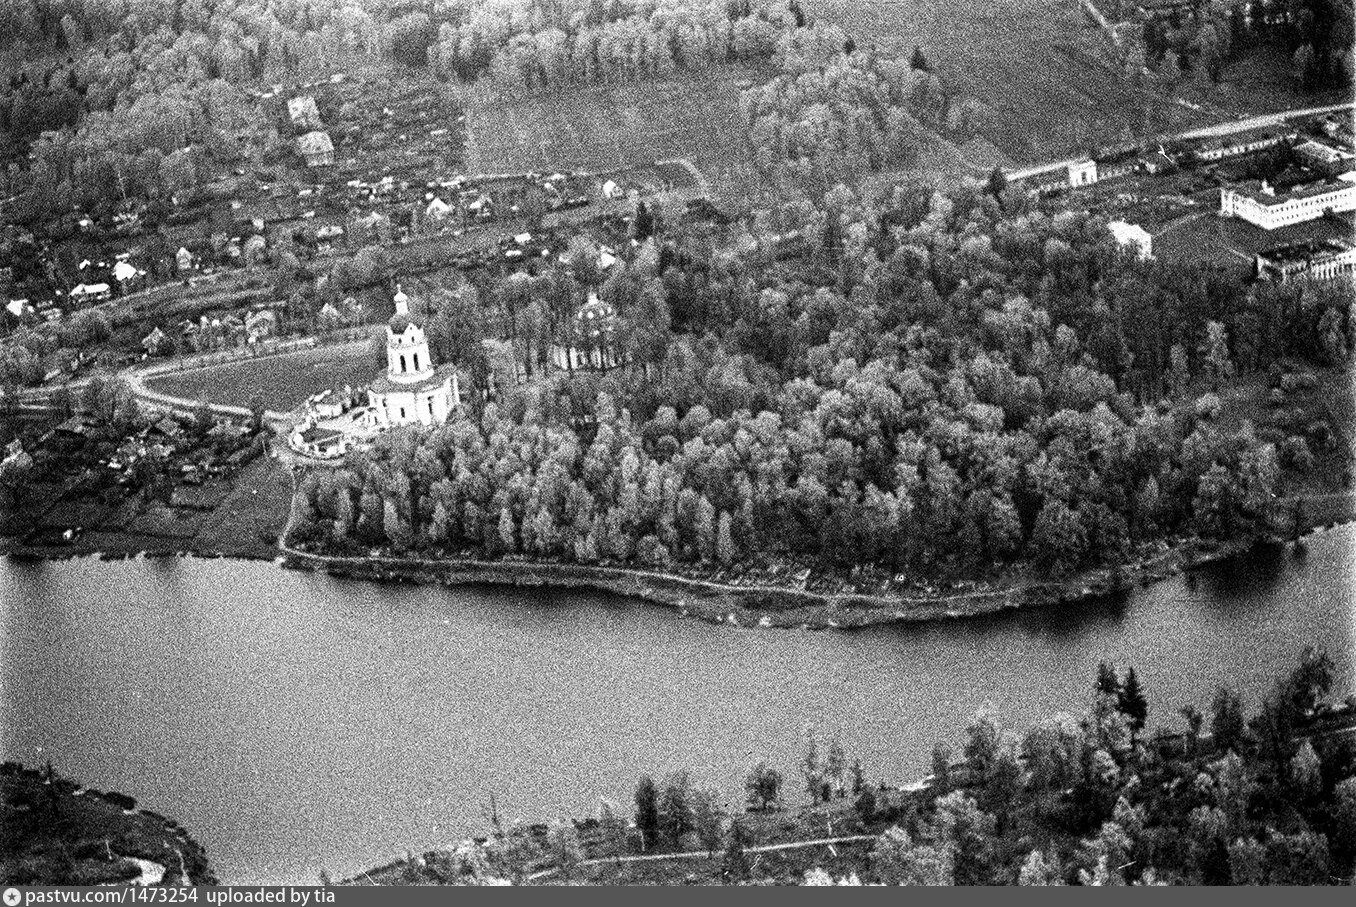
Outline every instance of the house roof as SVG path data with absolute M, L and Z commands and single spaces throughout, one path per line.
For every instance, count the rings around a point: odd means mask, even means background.
M 316 130 L 299 137 L 297 141 L 299 149 L 302 154 L 319 154 L 332 153 L 334 149 L 333 143 L 327 132 Z

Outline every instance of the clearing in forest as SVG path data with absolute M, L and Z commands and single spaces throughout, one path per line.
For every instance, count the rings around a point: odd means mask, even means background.
M 670 79 L 564 89 L 558 92 L 516 96 L 480 86 L 466 92 L 468 170 L 473 173 L 549 172 L 553 170 L 604 171 L 674 159 L 688 159 L 704 174 L 716 199 L 737 205 L 747 201 L 759 185 L 746 129 L 739 108 L 740 85 L 758 78 L 742 67 L 723 66 L 702 72 L 682 73 Z
M 1136 90 L 1118 73 L 1105 68 L 1087 51 L 1091 26 L 1085 24 L 1076 3 L 1065 0 L 992 0 L 986 4 L 965 0 L 893 0 L 867 3 L 860 0 L 803 0 L 804 11 L 820 20 L 835 23 L 859 39 L 895 47 L 907 59 L 914 45 L 920 46 L 932 67 L 954 87 L 988 105 L 994 117 L 986 135 L 1013 163 L 1034 162 L 1085 152 L 1090 145 L 1114 144 L 1145 132 L 1175 132 L 1212 119 L 1207 111 L 1191 111 L 1156 92 Z

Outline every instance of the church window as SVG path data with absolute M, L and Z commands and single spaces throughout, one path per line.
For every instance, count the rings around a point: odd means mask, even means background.
M 407 371 L 406 358 L 402 353 L 400 359 L 400 371 L 403 373 Z
M 399 412 L 399 416 L 402 421 L 406 418 L 406 412 L 404 407 L 400 407 Z
M 418 354 L 416 351 L 413 356 L 414 371 L 419 371 L 419 359 Z

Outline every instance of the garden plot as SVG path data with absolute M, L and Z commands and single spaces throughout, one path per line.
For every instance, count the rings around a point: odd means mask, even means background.
M 746 69 L 722 66 L 708 72 L 684 74 L 674 79 L 571 89 L 558 93 L 518 97 L 479 88 L 466 93 L 468 169 L 474 173 L 550 172 L 554 170 L 606 171 L 673 159 L 689 159 L 705 176 L 715 199 L 739 205 L 760 188 L 738 103 L 740 82 L 756 78 Z

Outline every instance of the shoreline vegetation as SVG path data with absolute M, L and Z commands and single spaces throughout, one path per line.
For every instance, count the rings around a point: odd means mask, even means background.
M 594 816 L 534 823 L 505 823 L 491 798 L 487 832 L 358 872 L 338 885 L 729 885 L 1021 885 L 1025 886 L 1318 885 L 1349 883 L 1356 866 L 1356 748 L 1349 737 L 1356 722 L 1356 695 L 1336 703 L 1332 662 L 1324 651 L 1307 648 L 1288 677 L 1279 677 L 1255 714 L 1246 712 L 1235 691 L 1220 687 L 1207 714 L 1184 707 L 1185 731 L 1149 725 L 1150 707 L 1135 669 L 1100 664 L 1087 711 L 1049 716 L 1023 731 L 1002 726 L 986 705 L 971 720 L 962 746 L 935 745 L 930 775 L 906 784 L 867 781 L 861 761 L 851 759 L 837 736 L 825 741 L 813 725 L 805 727 L 804 759 L 787 774 L 763 761 L 753 765 L 735 802 L 680 769 L 660 778 L 642 774 L 635 789 L 634 808 L 603 798 Z
M 1023 577 L 990 586 L 962 583 L 969 588 L 921 594 L 876 594 L 848 591 L 814 591 L 789 585 L 741 585 L 679 574 L 624 567 L 510 560 L 494 561 L 465 558 L 341 557 L 287 549 L 282 564 L 291 569 L 307 569 L 345 578 L 375 581 L 498 586 L 601 592 L 677 609 L 683 615 L 737 627 L 824 629 L 846 629 L 892 623 L 972 617 L 1008 610 L 1073 603 L 1146 585 L 1207 564 L 1242 555 L 1264 539 L 1249 539 L 1213 544 L 1189 540 L 1128 565 L 1086 571 L 1060 580 L 1041 581 Z
M 850 629 L 877 625 L 975 617 L 1003 611 L 1070 604 L 1146 586 L 1179 574 L 1244 555 L 1258 544 L 1282 544 L 1278 536 L 1244 538 L 1221 543 L 1190 539 L 1160 545 L 1131 562 L 1084 571 L 1058 580 L 1039 580 L 1022 574 L 988 585 L 965 581 L 952 588 L 920 593 L 885 593 L 805 588 L 804 583 L 731 582 L 695 575 L 618 566 L 539 562 L 525 559 L 486 560 L 469 557 L 415 558 L 396 556 L 347 557 L 321 554 L 289 547 L 284 541 L 272 550 L 251 538 L 214 538 L 211 547 L 127 533 L 103 532 L 60 546 L 0 545 L 0 555 L 35 560 L 62 560 L 78 557 L 118 560 L 185 556 L 278 561 L 286 568 L 319 572 L 354 580 L 598 592 L 678 610 L 682 615 L 742 628 Z M 1304 521 L 1297 538 L 1356 522 L 1356 493 L 1305 496 Z
M 7 830 L 0 845 L 0 883 L 22 885 L 77 885 L 136 884 L 154 886 L 219 884 L 203 847 L 176 820 L 138 806 L 136 799 L 118 792 L 104 792 L 76 784 L 54 772 L 50 765 L 43 771 L 14 762 L 0 764 L 1 825 Z

